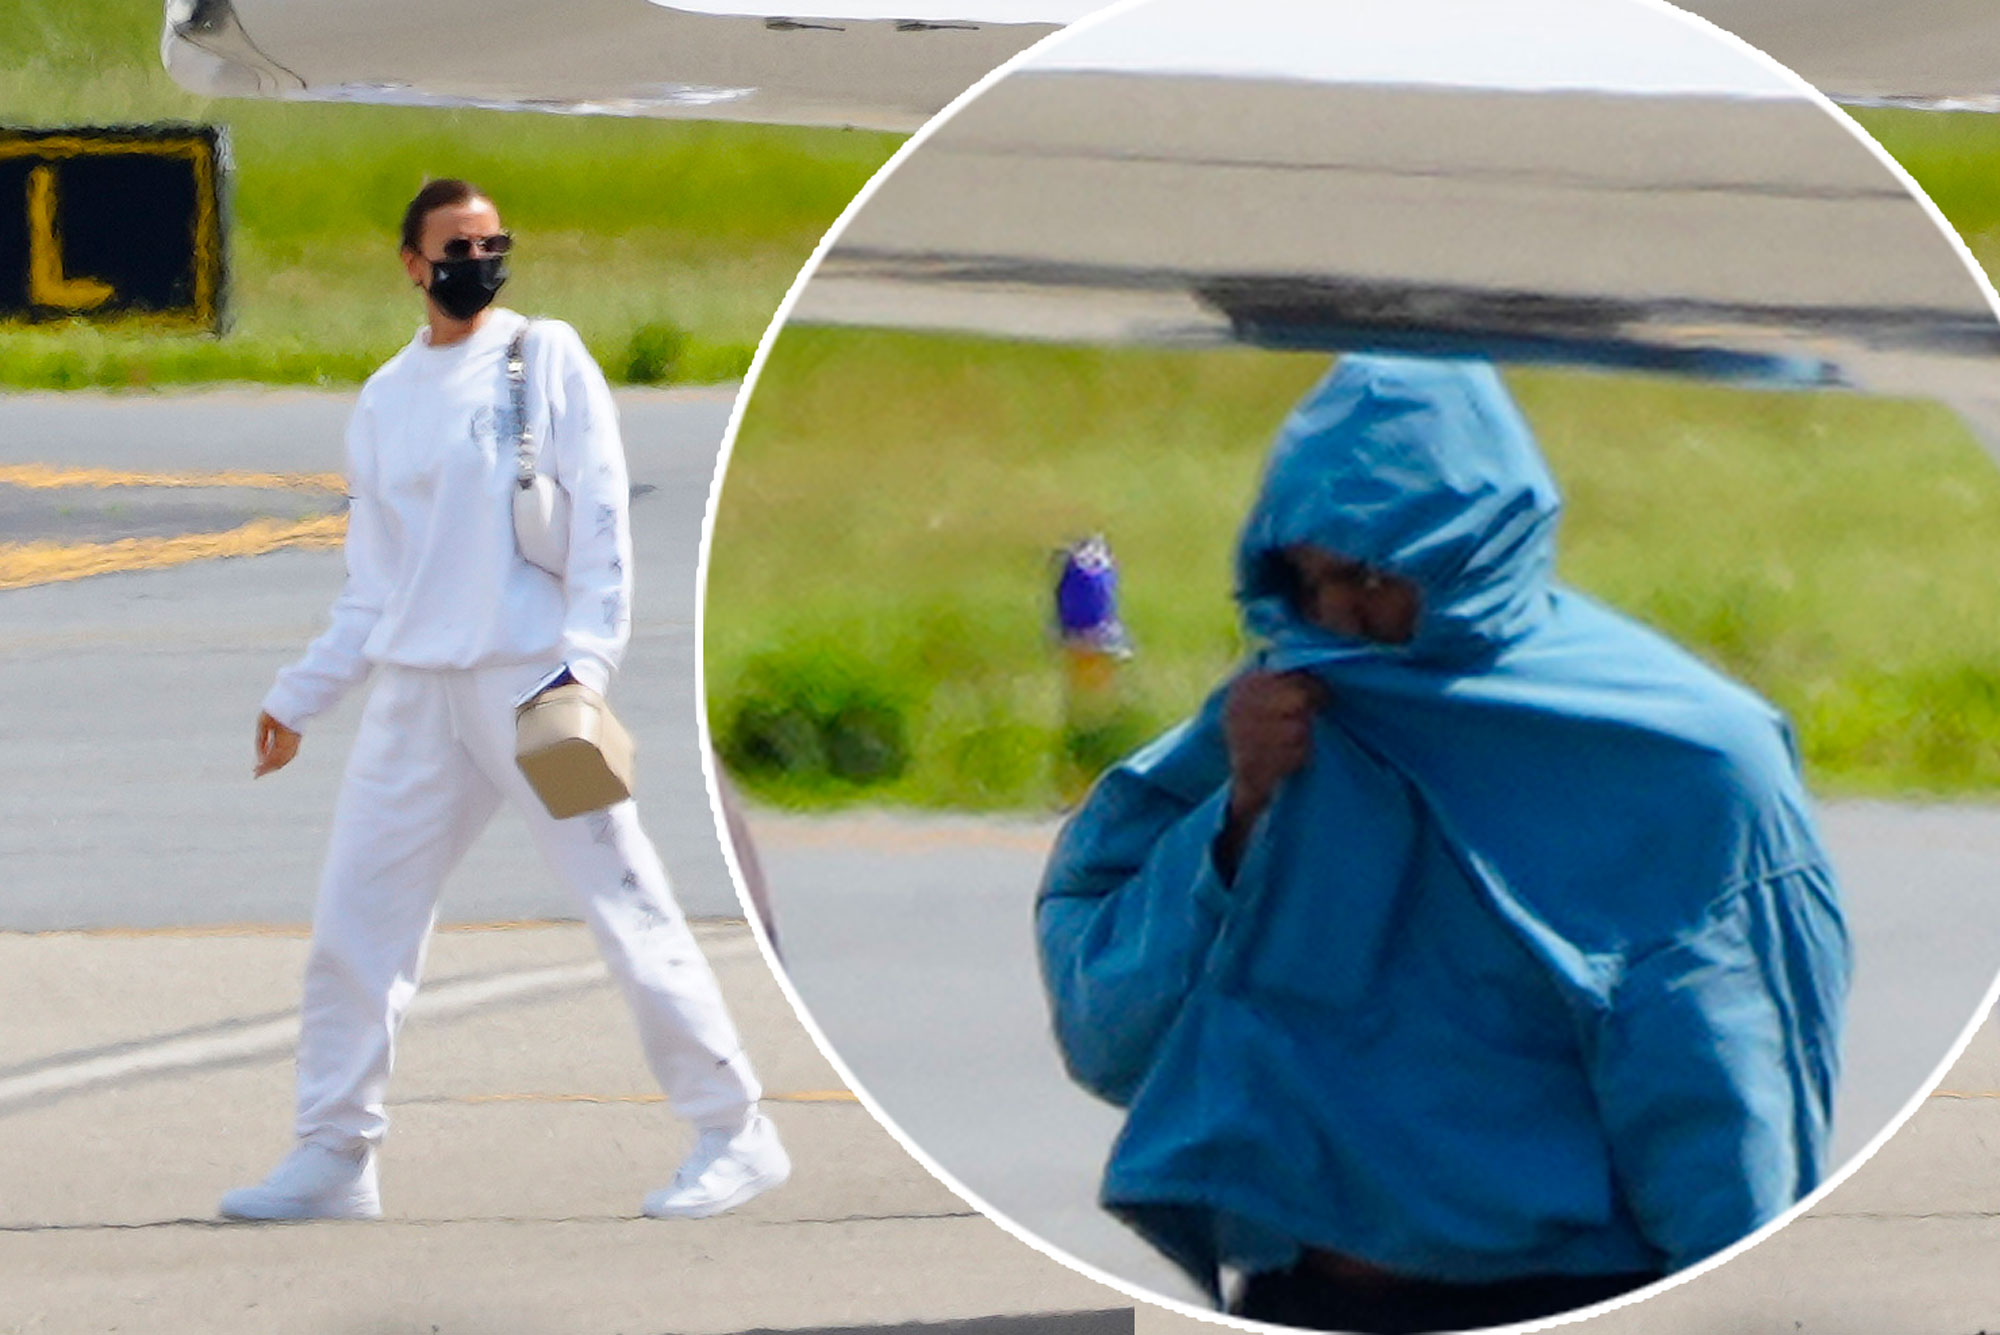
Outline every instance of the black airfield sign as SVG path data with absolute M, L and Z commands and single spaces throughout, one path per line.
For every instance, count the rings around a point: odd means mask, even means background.
M 218 126 L 174 126 L 74 129 L 0 128 L 0 320 L 33 321 L 79 318 L 126 325 L 219 331 L 222 325 L 225 269 L 223 189 L 227 163 L 226 143 Z

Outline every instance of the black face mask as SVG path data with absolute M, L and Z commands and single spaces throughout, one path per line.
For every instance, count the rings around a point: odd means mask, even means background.
M 490 304 L 508 276 L 504 258 L 498 256 L 432 261 L 432 281 L 427 291 L 443 312 L 454 320 L 468 320 Z

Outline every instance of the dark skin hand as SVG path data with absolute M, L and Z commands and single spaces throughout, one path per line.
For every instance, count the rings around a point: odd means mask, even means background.
M 1223 725 L 1230 761 L 1230 797 L 1225 824 L 1213 847 L 1217 868 L 1225 881 L 1233 880 L 1250 832 L 1283 780 L 1304 767 L 1311 759 L 1313 718 L 1329 699 L 1325 685 L 1307 673 L 1254 671 L 1241 676 L 1230 688 L 1223 708 Z
M 1224 704 L 1223 721 L 1231 768 L 1229 813 L 1212 849 L 1217 867 L 1225 881 L 1233 881 L 1252 828 L 1285 778 L 1303 768 L 1311 758 L 1313 717 L 1330 699 L 1325 684 L 1308 673 L 1246 673 L 1232 685 Z M 1332 632 L 1387 645 L 1405 645 L 1414 638 L 1422 609 L 1422 593 L 1413 581 L 1309 544 L 1296 544 L 1278 553 L 1287 568 L 1293 608 L 1303 620 Z

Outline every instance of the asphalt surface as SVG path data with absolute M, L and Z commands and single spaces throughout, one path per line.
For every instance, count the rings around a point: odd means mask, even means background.
M 858 1328 L 964 1335 L 1125 1335 L 1134 1304 L 1011 1239 L 936 1182 L 866 1114 L 814 1046 L 768 973 L 727 883 L 697 763 L 692 695 L 694 578 L 700 521 L 729 392 L 622 395 L 634 486 L 638 624 L 614 700 L 641 745 L 640 806 L 726 992 L 797 1166 L 791 1183 L 720 1219 L 664 1224 L 638 1217 L 641 1195 L 669 1180 L 690 1136 L 664 1109 L 587 933 L 505 812 L 450 881 L 423 992 L 402 1037 L 382 1171 L 386 1218 L 378 1224 L 218 1225 L 211 1214 L 221 1191 L 258 1180 L 286 1149 L 304 931 L 360 694 L 309 730 L 300 758 L 280 775 L 251 780 L 252 720 L 272 675 L 315 635 L 342 579 L 337 549 L 191 562 L 0 592 L 0 655 L 11 697 L 0 726 L 0 1335 L 106 1332 L 540 1335 Z M 349 395 L 223 391 L 190 395 L 0 397 L 0 465 L 152 475 L 337 472 Z M 186 536 L 327 503 L 282 488 L 0 487 L 0 556 L 10 544 Z M 1185 1335 L 1185 1321 L 1145 1308 L 1137 1331 Z
M 219 934 L 0 934 L 0 1331 L 6 1335 L 138 1331 L 193 1335 L 518 1335 L 795 1330 L 1034 1315 L 1051 1335 L 1070 1335 L 1067 1314 L 1129 1311 L 1132 1304 L 1013 1241 L 920 1170 L 844 1091 L 789 1011 L 742 924 L 708 923 L 697 928 L 772 1097 L 765 1105 L 796 1160 L 792 1181 L 723 1217 L 663 1223 L 638 1216 L 643 1193 L 668 1181 L 692 1136 L 660 1106 L 616 988 L 606 980 L 586 930 L 570 923 L 439 935 L 431 955 L 428 985 L 403 1033 L 381 1166 L 385 1216 L 378 1224 L 220 1225 L 211 1214 L 223 1190 L 258 1180 L 286 1149 L 301 936 L 232 929 Z
M 727 395 L 629 395 L 623 403 L 638 499 L 639 623 L 617 699 L 643 746 L 642 806 L 759 1062 L 800 1169 L 793 1183 L 734 1215 L 685 1227 L 635 1219 L 638 1196 L 670 1174 L 686 1136 L 658 1106 L 619 1004 L 566 904 L 504 814 L 446 888 L 447 922 L 515 927 L 442 933 L 393 1088 L 383 1225 L 216 1227 L 207 1216 L 219 1191 L 256 1178 L 283 1149 L 303 924 L 357 701 L 312 729 L 300 761 L 277 777 L 249 780 L 249 723 L 270 675 L 315 633 L 341 578 L 337 552 L 303 549 L 0 592 L 0 641 L 16 706 L 1 713 L 0 1123 L 0 1335 L 63 1331 L 735 1331 L 1031 1318 L 1039 1330 L 1113 1330 L 1129 1300 L 1037 1255 L 973 1213 L 907 1159 L 854 1101 L 788 1010 L 738 922 L 695 765 L 691 687 L 695 538 Z M 1048 824 L 866 819 L 758 821 L 795 982 L 865 1088 L 938 1165 L 1012 1221 L 1152 1293 L 1190 1299 L 1186 1285 L 1091 1203 L 1116 1114 L 1069 1087 L 1047 1042 L 1025 927 Z M 1709 1276 L 1590 1325 L 1609 1331 L 1930 1335 L 2000 1328 L 2000 1289 L 1989 1260 L 2000 1239 L 2000 1042 L 1982 1036 L 1896 1141 L 1796 1226 Z M 1859 1146 L 1921 1086 L 1975 1006 L 2000 951 L 2000 905 L 1987 890 L 2000 845 L 2000 813 L 1863 804 L 1827 813 L 1861 951 L 1839 1144 Z M 321 472 L 337 468 L 344 395 L 226 393 L 188 396 L 0 398 L 0 463 L 168 472 Z M 233 488 L 161 525 L 166 499 L 131 491 L 120 510 L 87 492 L 88 526 L 48 494 L 10 496 L 0 541 L 89 539 L 235 522 L 267 507 Z M 1141 1305 L 1137 1330 L 1187 1334 L 1187 1319 Z
M 1187 1281 L 1094 1205 L 1095 1186 L 1121 1116 L 1068 1083 L 1049 1039 L 1030 935 L 1031 903 L 1054 823 L 863 817 L 809 818 L 760 814 L 753 822 L 783 936 L 787 970 L 814 1020 L 858 1082 L 902 1132 L 985 1205 L 1071 1256 L 1168 1298 L 1199 1300 Z M 1851 1161 L 1926 1087 L 1970 1023 L 2000 964 L 2000 902 L 1992 894 L 1992 868 L 2000 863 L 2000 810 L 1843 802 L 1822 812 L 1841 877 L 1858 960 L 1847 1035 L 1846 1072 L 1836 1115 L 1835 1161 Z M 1743 1261 L 1750 1274 L 1775 1265 L 1780 1281 L 1815 1300 L 1798 1311 L 1757 1306 L 1752 1288 L 1715 1288 L 1731 1315 L 1774 1320 L 1742 1331 L 1787 1330 L 1798 1312 L 1840 1313 L 1818 1288 L 1794 1281 L 1815 1266 L 1847 1291 L 1907 1247 L 1926 1248 L 1913 1225 L 1933 1212 L 1922 1183 L 1954 1182 L 1936 1208 L 1974 1199 L 1995 1216 L 1973 1221 L 2000 1236 L 2000 1167 L 1984 1153 L 1984 1137 L 2000 1133 L 2000 1093 L 1992 1054 L 1944 1084 L 1975 1097 L 1932 1101 L 1902 1141 L 1812 1222 L 1816 1235 L 1857 1238 L 1865 1265 L 1858 1273 L 1840 1269 L 1855 1247 L 1815 1253 L 1792 1244 Z M 1802 1329 L 1926 1331 L 1943 1329 L 1905 1319 L 1903 1324 L 1809 1326 Z M 1703 1321 L 1714 1314 L 1697 1283 L 1684 1298 Z M 1884 1198 L 1896 1203 L 1875 1229 L 1866 1224 Z M 2000 1297 L 1986 1320 L 2000 1329 Z M 1964 1283 L 1983 1284 L 1984 1266 Z
M 0 716 L 8 787 L 19 796 L 0 804 L 0 858 L 10 870 L 0 929 L 306 922 L 335 795 L 364 690 L 310 726 L 299 759 L 282 773 L 251 781 L 251 737 L 258 705 L 275 674 L 319 632 L 344 575 L 338 550 L 285 550 L 263 556 L 93 577 L 0 593 L 0 659 L 16 706 Z M 685 908 L 695 917 L 740 914 L 715 839 L 694 741 L 695 583 L 701 517 L 732 394 L 724 389 L 625 395 L 620 400 L 634 490 L 635 630 L 612 700 L 640 746 L 640 806 Z M 0 463 L 160 474 L 215 473 L 339 474 L 349 395 L 245 391 L 179 395 L 0 397 Z M 79 487 L 31 492 L 0 486 L 0 541 L 90 541 L 227 527 L 263 513 L 286 518 L 327 508 L 323 498 L 284 490 Z M 543 872 L 519 824 L 503 814 L 446 886 L 445 921 L 572 917 L 577 910 Z
M 59 494 L 0 484 L 0 531 L 12 542 L 110 542 L 133 537 L 173 537 L 190 533 L 220 531 L 258 517 L 298 520 L 341 511 L 341 498 L 325 493 L 276 498 L 265 488 L 219 487 L 185 491 L 144 490 L 143 496 L 126 495 L 130 488 L 87 490 L 66 487 Z

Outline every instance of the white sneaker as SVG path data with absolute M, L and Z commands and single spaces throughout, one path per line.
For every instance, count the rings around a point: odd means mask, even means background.
M 792 1164 L 768 1118 L 757 1112 L 740 1129 L 714 1128 L 702 1131 L 692 1152 L 680 1167 L 671 1186 L 648 1194 L 643 1204 L 643 1214 L 655 1218 L 701 1218 L 727 1211 L 788 1180 Z
M 298 1145 L 259 1185 L 226 1192 L 218 1210 L 224 1218 L 259 1220 L 336 1219 L 376 1219 L 381 1215 L 375 1157 L 371 1146 L 352 1150 L 336 1150 L 309 1140 Z

